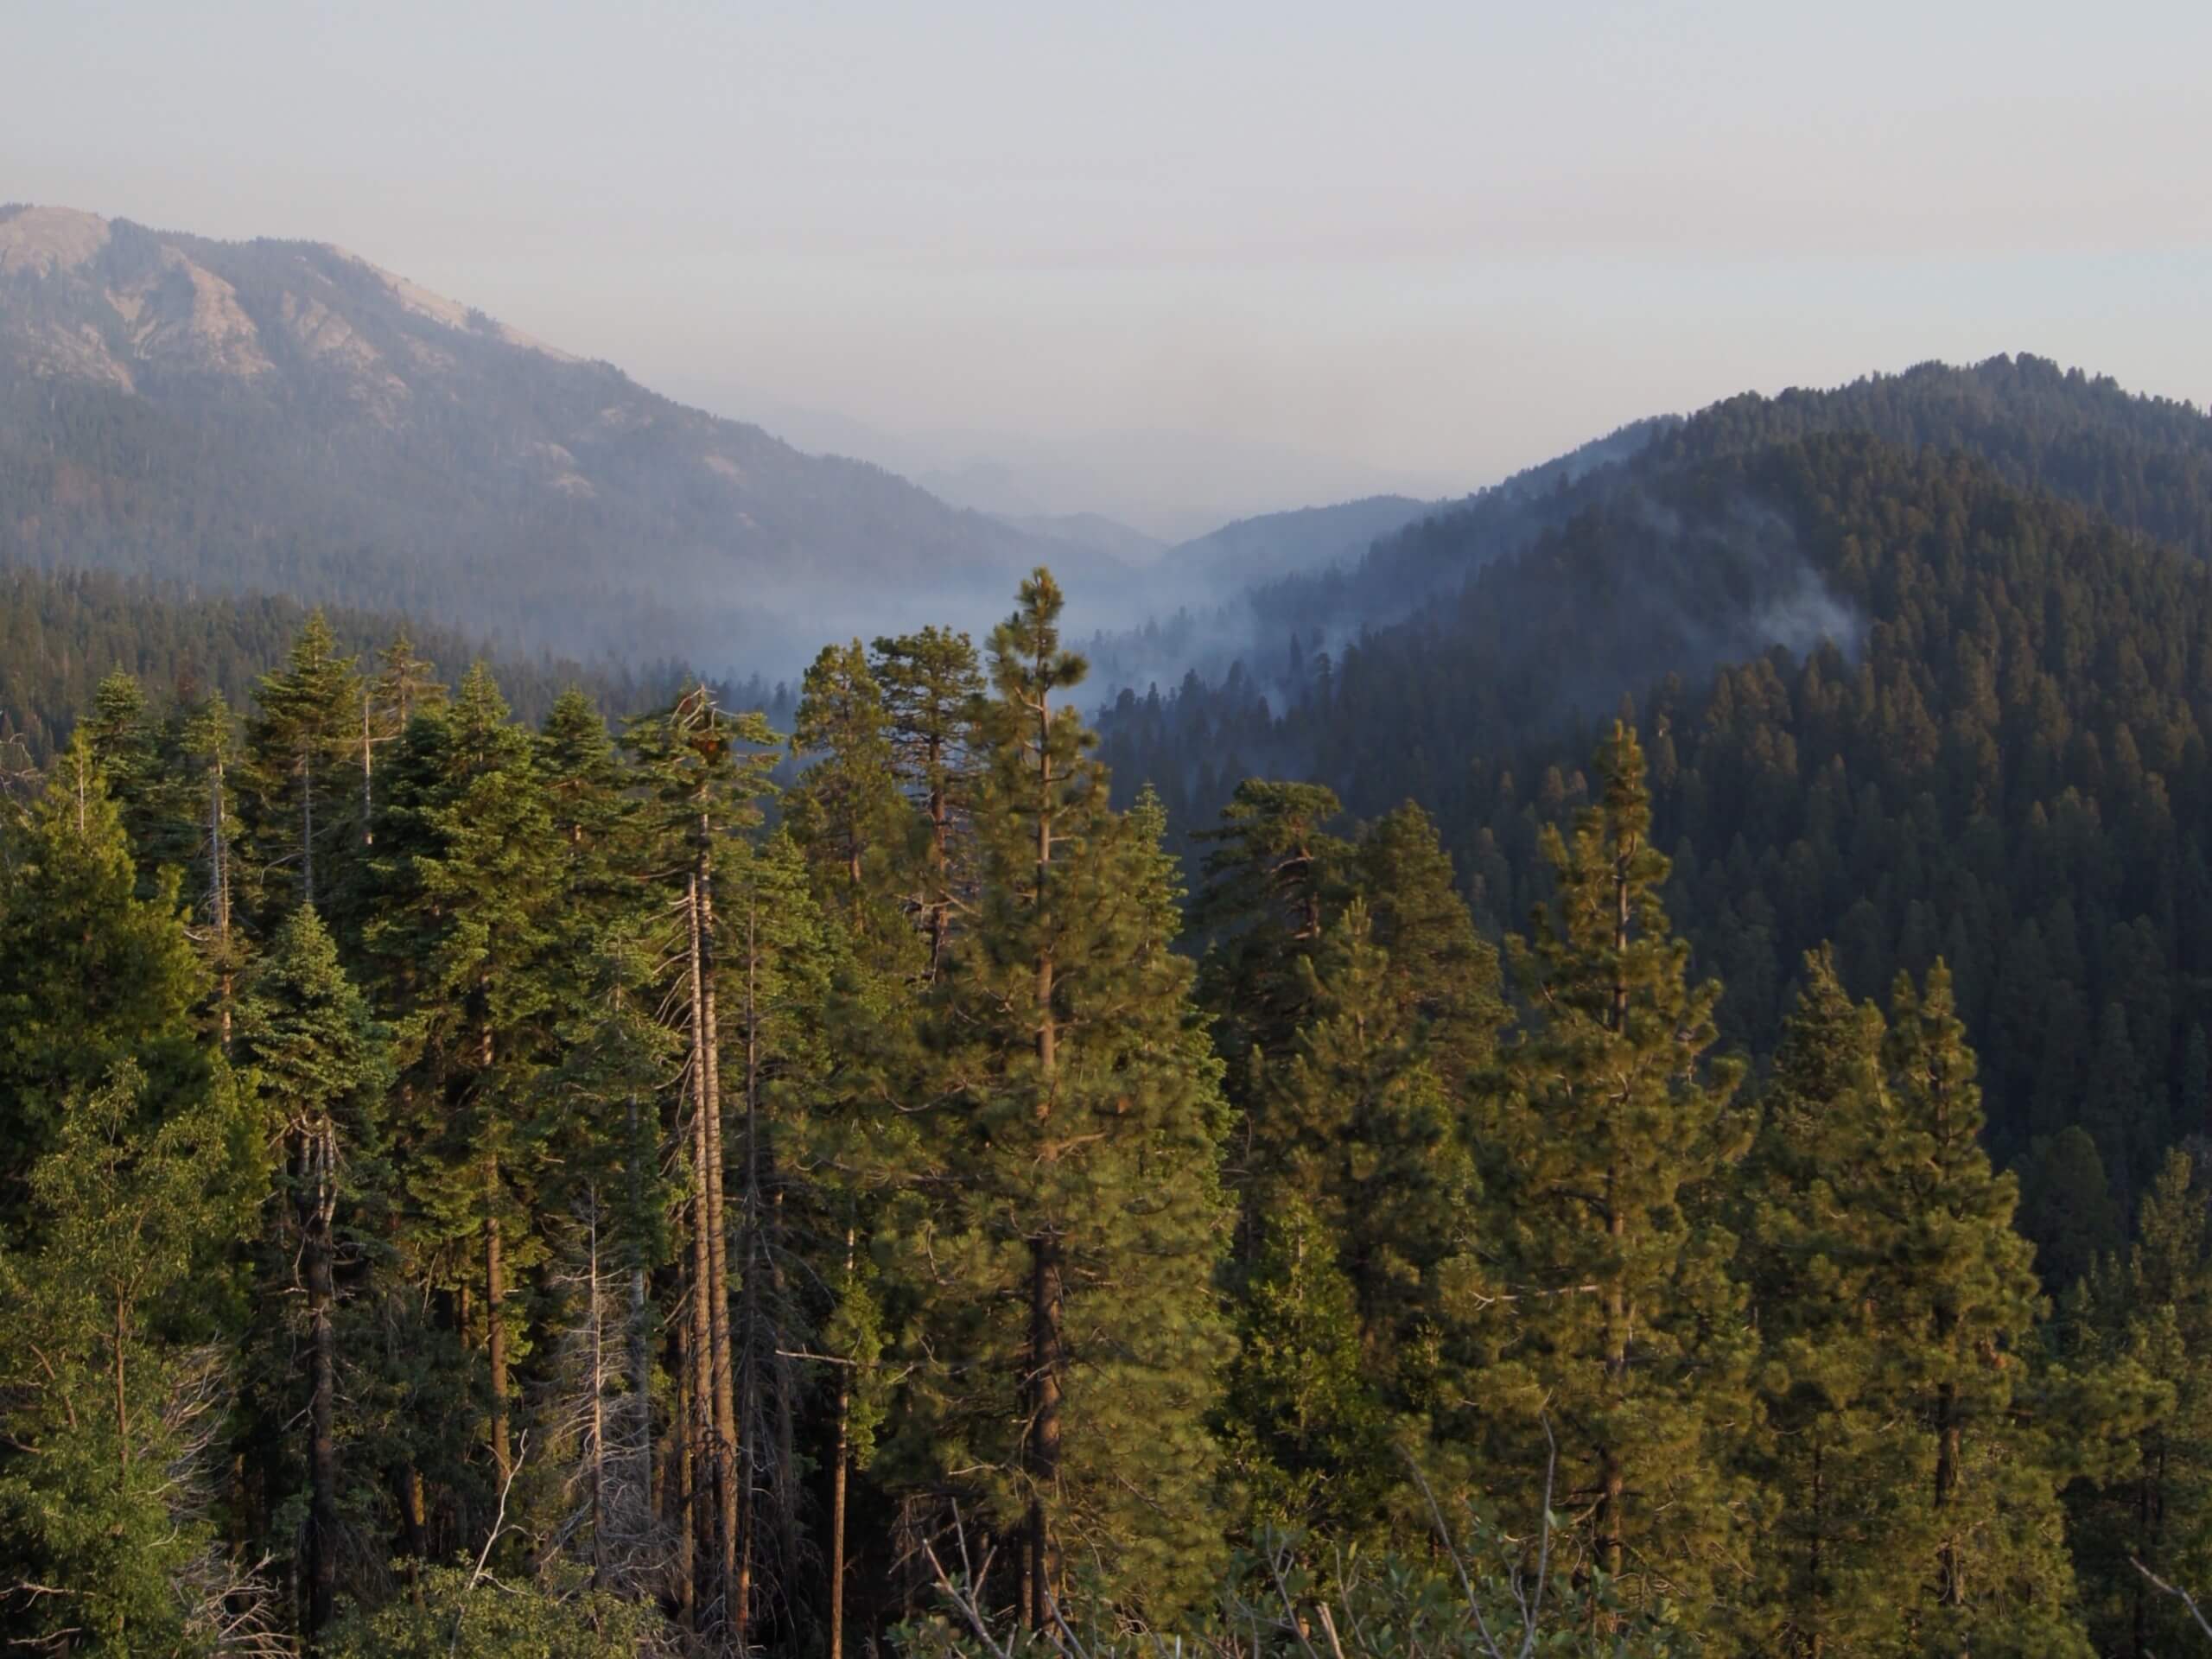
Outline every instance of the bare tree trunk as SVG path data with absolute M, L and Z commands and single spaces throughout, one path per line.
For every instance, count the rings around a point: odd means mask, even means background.
M 216 753 L 211 768 L 209 808 L 210 908 L 219 965 L 219 1043 L 227 1055 L 232 1043 L 234 975 L 231 948 L 231 890 L 227 846 L 224 830 L 225 804 L 225 773 L 220 753 Z
M 694 1522 L 710 1567 L 699 1576 L 715 1592 L 702 1598 L 702 1605 L 728 1594 L 734 1552 L 731 1440 L 723 1431 L 722 1387 L 728 1376 L 727 1255 L 722 1236 L 719 1081 L 710 972 L 710 914 L 700 874 L 707 858 L 702 848 L 686 886 L 692 1057 L 692 1159 L 696 1185 L 693 1205 L 691 1333 L 696 1499 L 705 1512 Z
M 332 1228 L 334 1217 L 334 1152 L 333 1128 L 326 1118 L 305 1137 L 301 1151 L 302 1242 L 311 1327 L 310 1467 L 310 1560 L 308 1632 L 311 1641 L 326 1629 L 334 1611 L 338 1523 L 336 1452 L 334 1433 L 335 1355 Z
M 1825 1643 L 1825 1608 L 1821 1588 L 1825 1552 L 1825 1532 L 1828 1519 L 1822 1447 L 1816 1442 L 1813 1451 L 1812 1501 L 1815 1525 L 1806 1598 L 1812 1625 L 1805 1649 L 1809 1659 L 1823 1659 Z
M 607 1521 L 606 1425 L 607 1363 L 601 1282 L 597 1192 L 594 1187 L 588 1195 L 589 1216 L 588 1268 L 588 1313 L 591 1349 L 591 1399 L 589 1407 L 592 1556 L 591 1582 L 594 1588 L 603 1588 L 605 1572 L 605 1535 Z
M 1937 1420 L 1939 1443 L 1935 1479 L 1935 1506 L 1940 1515 L 1949 1508 L 1959 1471 L 1961 1439 L 1954 1386 L 1947 1382 L 1940 1389 Z M 1953 1521 L 1946 1515 L 1942 1522 L 1945 1532 L 1940 1552 L 1940 1600 L 1943 1605 L 1955 1607 L 1964 1605 L 1963 1574 Z
M 498 1161 L 495 1155 L 487 1166 L 487 1211 L 485 1230 L 486 1308 L 490 1387 L 490 1419 L 492 1447 L 497 1472 L 503 1485 L 512 1473 L 509 1419 L 507 1342 L 504 1318 L 505 1281 L 501 1219 L 498 1212 L 499 1190 Z
M 650 1338 L 652 1321 L 649 1281 L 642 1249 L 635 1238 L 633 1210 L 632 1236 L 627 1246 L 632 1257 L 629 1315 L 626 1332 L 629 1364 L 629 1385 L 639 1417 L 641 1441 L 639 1477 L 642 1485 L 640 1512 L 649 1518 L 656 1513 L 655 1453 L 651 1392 Z M 639 1115 L 634 1097 L 628 1107 L 633 1142 Z M 634 1188 L 643 1181 L 642 1172 L 632 1168 L 633 1201 L 637 1195 Z
M 672 1478 L 669 1487 L 677 1558 L 677 1597 L 680 1620 L 696 1634 L 702 1618 L 698 1591 L 696 1536 L 696 1388 L 697 1319 L 677 1322 L 674 1328 L 676 1395 L 670 1442 Z M 696 1284 L 692 1288 L 692 1300 L 696 1300 Z
M 127 1402 L 126 1380 L 127 1307 L 124 1296 L 119 1293 L 116 1295 L 113 1322 L 112 1389 L 118 1429 L 118 1497 L 127 1486 L 130 1461 L 130 1421 Z
M 1040 696 L 1038 705 L 1039 759 L 1035 901 L 1040 913 L 1046 903 L 1047 877 L 1052 857 L 1053 788 L 1055 784 L 1050 748 L 1051 724 L 1047 699 Z M 1046 1094 L 1037 1108 L 1039 1119 L 1048 1115 L 1056 1063 L 1056 1020 L 1052 1001 L 1054 991 L 1054 960 L 1050 949 L 1041 949 L 1036 964 L 1036 994 L 1038 1015 L 1037 1049 L 1039 1068 Z
M 711 860 L 708 820 L 702 814 L 696 868 L 696 917 L 700 955 L 699 1009 L 702 1023 L 699 1051 L 704 1067 L 708 1155 L 707 1177 L 713 1415 L 717 1491 L 716 1536 L 724 1587 L 735 1602 L 727 1613 L 741 1632 L 745 1620 L 738 1542 L 743 1451 L 735 1408 L 725 1161 L 721 1122 Z
M 753 1459 L 760 1450 L 754 1434 L 759 1396 L 757 1336 L 760 1328 L 762 1286 L 759 1101 L 760 1068 L 757 903 L 749 901 L 747 909 L 747 947 L 744 1015 L 745 1100 L 743 1158 L 740 1200 L 741 1254 L 740 1317 L 734 1345 L 742 1345 L 742 1379 L 732 1377 L 732 1421 L 737 1422 L 738 1394 L 741 1389 L 743 1433 L 733 1433 L 732 1443 L 744 1461 L 735 1494 L 734 1539 L 734 1605 L 733 1626 L 735 1649 L 742 1655 L 748 1647 L 755 1531 Z
M 373 804 L 372 789 L 372 745 L 370 686 L 365 682 L 362 688 L 361 767 L 362 779 L 362 843 L 365 848 L 373 843 L 372 820 Z
M 842 1659 L 846 1565 L 846 1535 L 849 1458 L 850 1366 L 839 1365 L 836 1410 L 832 1478 L 830 1560 L 830 1573 L 828 1659 Z M 855 1230 L 849 1226 L 846 1230 L 845 1278 L 849 1287 L 855 1264 Z

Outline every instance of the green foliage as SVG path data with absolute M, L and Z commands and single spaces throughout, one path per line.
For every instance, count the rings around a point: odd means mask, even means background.
M 418 1579 L 417 1592 L 373 1611 L 356 1611 L 334 1629 L 323 1651 L 332 1659 L 645 1659 L 680 1651 L 676 1637 L 656 1609 L 557 1576 L 550 1585 L 482 1579 L 464 1566 L 427 1568 Z
M 2187 980 L 2189 736 L 2036 749 L 1973 651 L 1953 654 L 1934 748 L 1908 765 L 1921 651 L 1877 635 L 1863 664 L 1762 662 L 1649 710 L 1611 728 L 1591 771 L 1522 761 L 1472 836 L 1490 771 L 1336 838 L 1331 790 L 1252 782 L 1215 835 L 1190 936 L 1160 794 L 1114 809 L 1046 574 L 993 638 L 988 698 L 964 639 L 937 631 L 824 653 L 796 712 L 798 769 L 771 823 L 783 747 L 765 717 L 699 685 L 614 739 L 578 690 L 525 730 L 482 668 L 447 699 L 404 638 L 354 677 L 334 628 L 309 627 L 248 722 L 241 919 L 220 922 L 233 728 L 219 699 L 158 709 L 117 677 L 0 841 L 0 1273 L 27 1336 L 0 1370 L 0 1555 L 28 1589 L 0 1603 L 10 1637 L 92 1618 L 107 1649 L 209 1650 L 255 1630 L 340 1652 L 633 1653 L 688 1645 L 816 1646 L 839 1597 L 845 1643 L 1055 1648 L 1055 1606 L 1095 1655 L 1170 1637 L 1305 1659 L 1334 1633 L 1346 1659 L 1491 1654 L 2150 1653 L 2184 1630 L 2126 1564 L 2207 1580 L 2205 1205 L 2190 1160 L 2151 1160 L 2205 1109 L 2201 1008 Z M 1821 550 L 1869 605 L 1962 600 L 1971 562 L 1844 487 L 1878 453 L 1826 439 L 1768 478 L 1799 512 L 1860 514 L 1865 535 Z M 1540 891 L 1513 862 L 1541 849 L 1551 871 L 1510 1003 L 1454 870 L 1486 906 Z M 2102 572 L 2150 556 L 2018 514 L 1968 546 L 2016 573 L 2037 535 Z M 1983 1123 L 1973 1019 L 2006 1033 L 1987 1053 L 2012 1137 Z M 1673 929 L 1675 900 L 1700 918 L 1741 1019 Z M 961 1538 L 974 1545 L 968 1607 L 928 1618 Z M 1746 1103 L 1721 1031 L 1750 1034 L 1767 1064 Z M 2005 769 L 2044 753 L 2015 842 Z M 1774 953 L 1827 918 L 1837 939 L 1785 976 Z M 1984 591 L 2000 624 L 2090 639 Z M 1942 960 L 1959 943 L 1980 957 L 1974 1007 Z M 2019 944 L 1991 972 L 1974 906 Z M 1916 473 L 1931 514 L 1972 471 Z M 1853 991 L 1904 964 L 1887 1020 Z M 2054 686 L 2078 679 L 2041 635 L 2028 654 Z M 1363 683 L 1362 646 L 1327 669 L 1331 686 Z M 1712 851 L 1719 789 L 1741 835 Z M 2115 1208 L 2140 1194 L 2132 1250 Z
M 898 912 L 898 858 L 909 849 L 909 816 L 895 776 L 888 711 L 858 640 L 847 647 L 826 647 L 805 673 L 793 726 L 791 753 L 806 766 L 785 798 L 786 820 L 819 870 L 825 905 L 857 937 L 880 950 L 913 939 Z
M 1729 1263 L 1734 1243 L 1715 1218 L 1726 1173 L 1747 1136 L 1732 1099 L 1739 1069 L 1707 1062 L 1719 984 L 1689 984 L 1688 945 L 1672 935 L 1658 896 L 1669 864 L 1649 844 L 1643 755 L 1631 732 L 1618 725 L 1598 754 L 1602 803 L 1579 814 L 1571 836 L 1547 838 L 1559 891 L 1529 943 L 1515 944 L 1533 1023 L 1505 1058 L 1510 1079 L 1486 1138 L 1505 1297 L 1498 1301 L 1500 1361 L 1489 1381 L 1501 1440 L 1495 1468 L 1516 1472 L 1521 1492 L 1542 1465 L 1535 1419 L 1542 1412 L 1557 1426 L 1561 1501 L 1589 1519 L 1573 1531 L 1570 1548 L 1611 1576 L 1634 1605 L 1679 1605 L 1702 1626 L 1713 1605 L 1735 1594 L 1748 1494 L 1728 1471 L 1727 1451 L 1746 1417 L 1747 1334 Z
M 1448 1090 L 1463 1090 L 1491 1060 L 1504 1019 L 1497 949 L 1479 934 L 1456 885 L 1452 861 L 1439 842 L 1433 822 L 1417 804 L 1408 801 L 1387 814 L 1362 834 L 1356 849 L 1353 880 L 1372 910 L 1375 943 L 1388 953 L 1400 1002 L 1420 1022 L 1425 1050 L 1440 1079 Z
M 2072 1361 L 2086 1367 L 2133 1367 L 2165 1394 L 2139 1429 L 2132 1459 L 2100 1478 L 2079 1480 L 2069 1492 L 2069 1519 L 2093 1641 L 2101 1652 L 2184 1651 L 2199 1634 L 2178 1602 L 2157 1592 L 2133 1567 L 2137 1560 L 2172 1583 L 2192 1586 L 2212 1580 L 2212 1383 L 2208 1383 L 2204 1356 L 2212 1351 L 2212 1247 L 2208 1244 L 2207 1205 L 2194 1159 L 2179 1150 L 2170 1153 L 2141 1201 L 2135 1243 L 2125 1257 L 2106 1256 L 2067 1299 L 2063 1323 Z
M 12 1205 L 29 1166 L 51 1146 L 66 1099 L 100 1086 L 126 1060 L 139 1068 L 149 1115 L 161 1118 L 201 1097 L 213 1084 L 213 1061 L 194 1031 L 191 1014 L 204 988 L 201 972 L 178 915 L 174 880 L 143 899 L 121 817 L 88 740 L 79 739 L 60 760 L 22 823 L 6 838 L 0 862 L 0 1168 L 8 1177 L 7 1203 Z
M 1202 1596 L 1221 1547 L 1208 1500 L 1218 1456 L 1205 1429 L 1230 1337 L 1211 1288 L 1228 1220 L 1216 1173 L 1223 1119 L 1217 1068 L 1189 1005 L 1190 965 L 1173 950 L 1177 895 L 1156 810 L 1115 815 L 1074 708 L 1052 697 L 1081 678 L 1082 663 L 1058 645 L 1059 591 L 1042 571 L 1021 588 L 1021 607 L 993 637 L 994 703 L 982 721 L 988 764 L 974 813 L 983 899 L 973 933 L 957 941 L 943 983 L 937 1034 L 955 1090 L 938 1119 L 945 1201 L 917 1208 L 901 1228 L 909 1268 L 928 1287 L 907 1351 L 915 1368 L 905 1439 L 917 1465 L 972 1496 L 993 1527 L 1030 1530 L 1033 1570 L 1052 1577 L 1059 1560 L 1096 1560 L 1111 1592 L 1161 1614 Z
M 1201 1001 L 1217 1019 L 1217 1043 L 1229 1065 L 1232 1089 L 1241 1103 L 1266 1065 L 1280 1057 L 1305 1009 L 1300 961 L 1319 945 L 1348 848 L 1321 828 L 1341 811 L 1335 793 L 1319 785 L 1253 779 L 1239 784 L 1216 826 L 1199 834 L 1211 846 L 1203 867 L 1204 884 L 1192 911 L 1192 928 L 1211 942 L 1200 982 Z
M 0 1363 L 1 1432 L 11 1454 L 0 1467 L 0 1541 L 13 1580 L 0 1605 L 0 1627 L 23 1643 L 68 1643 L 73 1636 L 90 1650 L 113 1653 L 181 1651 L 210 1617 L 207 1559 L 214 1548 L 212 1443 L 220 1427 L 226 1357 L 190 1316 L 207 1300 L 195 1281 L 219 1265 L 219 1251 L 243 1234 L 252 1212 L 240 1199 L 251 1146 L 236 1092 L 217 1087 L 151 1121 L 144 1076 L 126 1059 L 100 1089 L 68 1097 L 54 1147 L 29 1173 L 29 1243 L 0 1249 L 0 1293 L 11 1310 L 13 1337 Z
M 1372 1529 L 1398 1476 L 1387 1409 L 1366 1375 L 1352 1287 L 1338 1264 L 1335 1237 L 1293 1190 L 1271 1201 L 1262 1240 L 1239 1298 L 1239 1350 L 1229 1370 L 1221 1413 L 1230 1474 L 1247 1493 L 1251 1531 L 1294 1528 L 1339 1540 L 1357 1539 Z
M 1444 1386 L 1434 1351 L 1447 1287 L 1479 1270 L 1478 1185 L 1464 1120 L 1429 1061 L 1421 1021 L 1392 957 L 1375 944 L 1366 902 L 1356 898 L 1300 969 L 1307 1016 L 1250 1114 L 1251 1183 L 1255 1212 L 1271 1216 L 1284 1200 L 1308 1207 L 1337 1250 L 1354 1293 L 1359 1342 L 1372 1382 L 1395 1409 L 1427 1407 Z
M 349 822 L 359 834 L 357 799 L 346 791 L 346 762 L 359 734 L 362 694 L 353 658 L 339 656 L 335 636 L 321 612 L 312 613 L 294 641 L 284 669 L 264 677 L 255 693 L 256 713 L 247 721 L 245 782 L 249 828 L 257 862 L 278 885 L 264 897 L 264 906 L 273 917 L 291 904 L 316 904 L 318 865 L 326 901 L 334 885 L 334 861 Z

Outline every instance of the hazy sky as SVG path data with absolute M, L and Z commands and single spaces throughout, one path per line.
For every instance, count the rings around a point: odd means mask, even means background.
M 16 3 L 6 16 L 0 197 L 67 203 L 181 230 L 331 239 L 550 340 L 698 397 L 734 388 L 906 432 L 1192 431 L 1283 444 L 1466 488 L 1645 412 L 1918 361 L 2028 348 L 2199 403 L 2212 394 L 2212 6 L 2199 1 L 1650 4 L 931 0 L 683 4 Z

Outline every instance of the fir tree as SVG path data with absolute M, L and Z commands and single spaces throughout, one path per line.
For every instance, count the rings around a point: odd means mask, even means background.
M 1294 1528 L 1342 1541 L 1372 1532 L 1397 1475 L 1388 1409 L 1369 1377 L 1351 1286 L 1335 1261 L 1334 1236 L 1294 1191 L 1270 1204 L 1258 1252 L 1239 1297 L 1239 1347 L 1228 1375 L 1222 1408 L 1222 1430 L 1230 1474 L 1246 1490 L 1251 1532 Z
M 143 898 L 119 814 L 87 739 L 80 735 L 64 755 L 0 857 L 0 1163 L 11 1206 L 31 1164 L 52 1146 L 62 1100 L 99 1088 L 125 1059 L 137 1065 L 148 1109 L 160 1116 L 205 1090 L 213 1069 L 191 1027 L 206 982 L 180 919 L 173 874 L 150 899 Z
M 176 761 L 184 777 L 192 829 L 181 840 L 188 847 L 187 892 L 198 927 L 194 938 L 214 984 L 214 1020 L 224 1047 L 230 1044 L 236 982 L 246 960 L 245 930 L 238 925 L 235 900 L 239 884 L 235 866 L 240 832 L 232 777 L 238 736 L 230 709 L 218 692 L 185 714 L 175 742 Z
M 504 1483 L 514 1467 L 511 1365 L 522 1333 L 509 1288 L 543 1252 L 531 1219 L 547 1147 L 536 1112 L 556 1013 L 547 961 L 560 851 L 528 733 L 514 728 L 492 675 L 480 664 L 467 677 L 453 705 L 413 722 L 396 766 L 375 849 L 380 899 L 365 937 L 398 1018 L 395 1020 L 410 1154 L 400 1176 L 412 1198 L 415 1269 L 440 1288 L 472 1293 L 483 1313 L 489 1449 L 495 1481 Z
M 274 1636 L 265 1586 L 231 1564 L 217 1540 L 209 1514 L 219 1473 L 213 1455 L 226 1403 L 224 1354 L 205 1319 L 209 1282 L 219 1282 L 221 1252 L 250 1226 L 251 1138 L 234 1090 L 212 1076 L 189 1096 L 155 1104 L 137 1064 L 124 1058 L 103 1086 L 59 1103 L 57 1135 L 29 1175 L 28 1243 L 0 1247 L 0 1282 L 15 1336 L 0 1359 L 0 1430 L 10 1452 L 0 1465 L 0 1544 L 14 1581 L 0 1601 L 0 1630 L 22 1645 L 119 1653 L 215 1651 L 217 1629 L 235 1621 Z
M 312 1642 L 334 1615 L 340 1553 L 338 1284 L 340 1259 L 358 1228 L 358 1192 L 382 1152 L 380 1115 L 386 1065 L 385 1037 L 339 964 L 336 950 L 312 906 L 293 911 L 245 983 L 237 1017 L 235 1056 L 283 1147 L 285 1221 L 280 1259 L 296 1264 L 296 1290 L 303 1293 L 308 1379 L 305 1404 L 309 1501 L 306 1534 L 304 1631 Z
M 877 950 L 894 952 L 910 934 L 897 910 L 895 858 L 906 850 L 908 816 L 893 769 L 893 753 L 883 697 L 857 639 L 848 647 L 826 647 L 805 672 L 791 738 L 791 754 L 806 767 L 784 798 L 786 819 L 798 844 L 806 849 L 827 909 L 855 938 Z
M 85 731 L 118 805 L 138 871 L 141 896 L 153 896 L 157 869 L 175 858 L 175 811 L 176 779 L 164 764 L 160 728 L 137 679 L 118 669 L 101 680 Z
M 353 658 L 339 656 L 335 637 L 320 610 L 305 623 L 283 669 L 264 677 L 256 692 L 256 710 L 247 721 L 245 777 L 251 811 L 247 823 L 261 869 L 289 873 L 291 902 L 316 903 L 319 883 L 330 884 L 332 854 L 344 842 L 339 829 L 351 811 L 344 789 L 347 756 L 364 705 Z M 273 915 L 289 906 L 274 893 L 264 896 L 264 906 Z

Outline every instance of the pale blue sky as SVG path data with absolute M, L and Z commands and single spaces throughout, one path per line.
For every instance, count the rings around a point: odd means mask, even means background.
M 2212 5 L 2177 1 L 1668 4 L 930 0 L 931 3 L 500 4 L 18 3 L 7 16 L 0 198 L 61 202 L 185 230 L 331 239 L 549 340 L 702 399 L 776 398 L 908 433 L 1184 429 L 1297 447 L 1465 487 L 1648 411 L 1913 362 L 2029 348 L 2196 402 L 2212 395 Z

